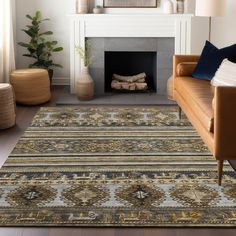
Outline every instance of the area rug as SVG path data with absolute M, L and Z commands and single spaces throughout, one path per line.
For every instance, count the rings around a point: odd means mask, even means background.
M 228 164 L 225 165 L 222 187 L 217 186 L 216 162 L 210 154 L 207 148 L 185 117 L 179 120 L 177 108 L 165 107 L 95 107 L 83 107 L 79 108 L 42 108 L 34 119 L 31 125 L 20 140 L 0 171 L 0 226 L 62 226 L 115 227 L 236 227 L 236 177 L 234 172 Z

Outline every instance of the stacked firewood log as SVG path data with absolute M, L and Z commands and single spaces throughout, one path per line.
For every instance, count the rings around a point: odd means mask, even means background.
M 146 80 L 146 75 L 145 73 L 141 73 L 133 76 L 122 76 L 117 74 L 113 74 L 111 86 L 112 89 L 121 90 L 128 90 L 132 91 L 139 90 L 147 90 L 148 88 L 148 86 Z

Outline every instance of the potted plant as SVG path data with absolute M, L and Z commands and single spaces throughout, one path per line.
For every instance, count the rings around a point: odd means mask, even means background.
M 31 25 L 26 25 L 27 28 L 22 30 L 24 32 L 30 37 L 30 39 L 29 43 L 19 42 L 18 44 L 23 47 L 27 48 L 28 52 L 27 54 L 23 54 L 23 56 L 27 57 L 32 58 L 34 59 L 33 63 L 28 66 L 31 68 L 42 68 L 48 70 L 50 81 L 52 80 L 53 74 L 53 67 L 58 67 L 62 68 L 62 66 L 53 62 L 52 57 L 53 53 L 59 52 L 63 50 L 63 48 L 61 47 L 57 47 L 58 42 L 53 40 L 49 40 L 45 36 L 53 35 L 52 31 L 41 32 L 41 28 L 40 30 L 41 25 L 44 21 L 48 21 L 50 19 L 42 19 L 41 16 L 41 12 L 37 11 L 34 16 L 26 15 L 27 18 L 31 21 Z
M 86 40 L 85 42 L 85 46 L 84 48 L 79 45 L 77 46 L 75 46 L 76 51 L 80 56 L 81 59 L 84 63 L 80 77 L 76 84 L 76 93 L 79 99 L 82 100 L 90 100 L 93 98 L 94 94 L 94 82 L 90 74 L 89 73 L 89 66 L 92 62 L 93 58 L 93 56 L 91 56 L 91 44 L 89 40 Z

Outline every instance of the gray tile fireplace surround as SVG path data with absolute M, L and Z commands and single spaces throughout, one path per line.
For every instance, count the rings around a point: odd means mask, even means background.
M 168 78 L 172 75 L 172 57 L 174 54 L 175 43 L 174 38 L 89 38 L 92 48 L 92 54 L 94 58 L 92 65 L 90 67 L 90 71 L 95 83 L 95 97 L 90 101 L 79 101 L 75 94 L 70 94 L 70 90 L 68 86 L 63 90 L 57 101 L 58 105 L 134 105 L 174 105 L 175 102 L 168 100 L 166 94 L 166 86 Z M 157 70 L 156 93 L 120 93 L 116 92 L 105 93 L 105 51 L 123 51 L 136 52 L 156 52 L 157 58 L 157 64 L 156 66 Z
M 175 43 L 174 38 L 87 38 L 90 40 L 92 48 L 93 62 L 90 66 L 90 73 L 94 80 L 95 84 L 95 95 L 105 95 L 105 73 L 104 69 L 105 65 L 105 51 L 124 51 L 135 52 L 133 51 L 142 52 L 157 52 L 157 70 L 156 93 L 159 95 L 166 95 L 166 84 L 168 79 L 172 73 L 172 57 L 174 54 Z

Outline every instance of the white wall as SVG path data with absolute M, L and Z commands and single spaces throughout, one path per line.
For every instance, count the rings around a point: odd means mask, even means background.
M 236 24 L 235 26 L 236 20 L 236 0 L 227 0 L 227 5 L 228 3 L 227 10 L 227 16 L 223 17 L 219 17 L 213 18 L 212 25 L 212 42 L 216 44 L 218 47 L 222 47 L 227 46 L 231 44 L 235 44 L 236 42 Z
M 55 77 L 69 78 L 70 65 L 69 64 L 69 39 L 70 35 L 69 18 L 66 16 L 71 13 L 75 13 L 75 5 L 76 0 L 16 0 L 16 42 L 27 42 L 28 38 L 25 33 L 21 31 L 29 21 L 25 17 L 26 14 L 34 14 L 36 10 L 40 10 L 44 17 L 48 17 L 52 20 L 44 25 L 45 30 L 52 30 L 54 33 L 53 38 L 59 42 L 64 48 L 63 52 L 61 52 L 55 55 L 55 62 L 63 65 L 63 69 L 55 69 Z M 17 46 L 16 49 L 16 64 L 18 68 L 28 67 L 31 61 L 30 59 L 22 56 L 26 51 L 23 47 Z M 106 9 L 106 13 L 121 12 L 134 12 L 136 13 L 140 11 L 143 12 L 150 12 L 159 13 L 163 11 L 160 7 L 156 9 Z M 96 5 L 102 5 L 103 0 L 89 0 L 91 9 Z M 163 5 L 163 0 L 161 0 L 161 8 Z M 190 1 L 195 1 L 193 0 L 187 0 Z
M 69 58 L 69 39 L 70 33 L 69 20 L 67 15 L 74 12 L 74 6 L 75 8 L 74 0 L 16 0 L 16 38 L 17 42 L 23 41 L 27 42 L 28 38 L 25 33 L 21 31 L 30 21 L 24 16 L 27 14 L 33 15 L 36 10 L 40 10 L 45 18 L 49 18 L 52 20 L 45 22 L 42 29 L 48 30 L 52 30 L 55 34 L 51 37 L 58 41 L 58 45 L 64 47 L 63 52 L 56 53 L 54 58 L 56 63 L 63 65 L 63 69 L 59 68 L 55 70 L 55 77 L 69 77 L 69 69 L 70 65 Z M 24 48 L 17 46 L 16 56 L 17 68 L 27 67 L 31 60 L 21 55 L 26 52 Z
M 69 78 L 70 65 L 69 64 L 69 43 L 70 31 L 69 20 L 67 15 L 75 12 L 75 0 L 16 0 L 16 38 L 17 42 L 24 41 L 28 40 L 27 36 L 21 31 L 29 21 L 25 17 L 26 14 L 33 14 L 37 10 L 41 10 L 44 17 L 49 17 L 51 20 L 44 25 L 45 30 L 52 30 L 54 33 L 53 38 L 58 41 L 60 45 L 64 47 L 64 51 L 56 54 L 55 58 L 55 62 L 63 65 L 63 69 L 55 69 L 55 77 L 65 78 Z M 213 18 L 212 38 L 212 42 L 221 47 L 235 42 L 236 36 L 236 32 L 234 23 L 236 20 L 236 0 L 228 0 L 228 16 L 224 18 Z M 17 68 L 27 67 L 30 62 L 30 59 L 23 57 L 24 49 L 18 46 L 17 45 L 16 56 L 16 60 Z M 101 4 L 103 0 L 90 0 L 91 8 L 96 4 Z M 143 9 L 145 11 L 150 11 L 161 12 L 161 8 L 157 9 L 151 9 L 147 10 Z M 195 31 L 193 35 L 197 36 L 201 32 L 201 28 Z M 199 48 L 195 48 L 194 52 L 198 53 L 200 49 Z M 194 5 L 194 0 L 186 0 L 191 1 L 191 5 Z M 128 10 L 122 9 L 121 8 L 120 13 Z M 162 8 L 164 0 L 161 0 L 161 6 Z M 111 13 L 111 10 L 107 11 Z

